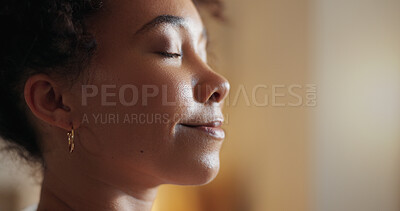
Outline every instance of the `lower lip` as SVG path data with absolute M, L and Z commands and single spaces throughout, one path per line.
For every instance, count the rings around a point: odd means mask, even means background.
M 222 140 L 225 138 L 225 133 L 223 129 L 219 127 L 211 127 L 203 126 L 193 127 L 182 125 L 184 126 L 188 128 L 189 128 L 202 131 L 213 137 L 217 139 Z

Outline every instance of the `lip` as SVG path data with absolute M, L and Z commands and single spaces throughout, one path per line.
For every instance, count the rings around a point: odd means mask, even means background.
M 196 124 L 185 123 L 181 123 L 182 126 L 195 130 L 201 131 L 205 133 L 206 133 L 214 138 L 219 140 L 223 140 L 225 137 L 225 131 L 221 128 L 222 124 L 222 121 L 212 121 L 212 122 Z

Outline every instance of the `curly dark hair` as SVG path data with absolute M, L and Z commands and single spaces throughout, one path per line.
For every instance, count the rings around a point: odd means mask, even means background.
M 1 45 L 0 52 L 0 92 L 1 96 L 0 111 L 0 135 L 7 143 L 7 149 L 15 150 L 21 157 L 28 161 L 44 163 L 37 135 L 26 114 L 27 107 L 23 97 L 23 85 L 30 76 L 41 73 L 48 74 L 56 74 L 64 76 L 73 76 L 82 72 L 95 52 L 97 44 L 95 37 L 89 33 L 85 24 L 86 19 L 96 13 L 103 5 L 101 0 L 3 0 L 0 4 L 0 24 L 2 31 L 0 38 Z M 221 17 L 222 3 L 218 0 L 194 0 L 196 5 L 206 5 L 214 16 Z

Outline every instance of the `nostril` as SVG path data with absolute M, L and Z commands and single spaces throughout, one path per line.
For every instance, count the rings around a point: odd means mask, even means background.
M 210 97 L 209 100 L 216 102 L 218 102 L 220 97 L 220 94 L 218 92 L 214 92 Z
M 204 103 L 218 103 L 222 102 L 229 92 L 230 86 L 229 82 L 224 78 L 213 72 L 210 71 L 206 73 L 212 73 L 213 78 L 207 75 L 207 76 L 204 80 L 200 81 L 196 81 L 197 83 L 193 88 L 193 96 L 197 102 Z

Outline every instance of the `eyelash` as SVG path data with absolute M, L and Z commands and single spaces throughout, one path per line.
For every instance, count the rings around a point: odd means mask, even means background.
M 181 54 L 177 53 L 162 52 L 157 52 L 158 54 L 164 57 L 169 58 L 177 58 L 182 56 Z

